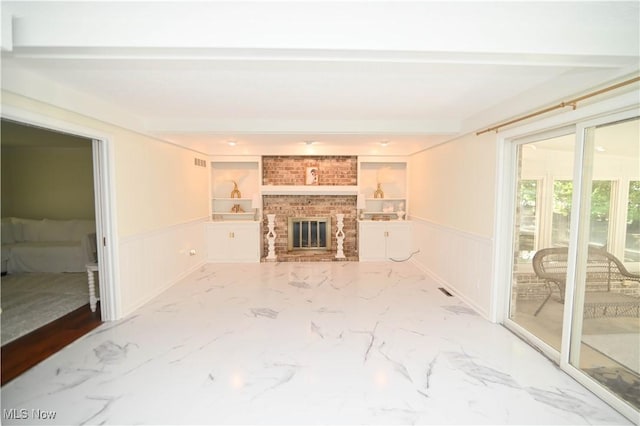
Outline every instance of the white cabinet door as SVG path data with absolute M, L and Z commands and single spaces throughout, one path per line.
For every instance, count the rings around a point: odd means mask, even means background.
M 387 224 L 386 233 L 386 257 L 389 259 L 400 260 L 404 260 L 409 257 L 411 245 L 411 231 L 410 222 L 404 221 L 400 222 L 391 222 Z
M 238 222 L 212 222 L 207 224 L 207 234 L 208 260 L 212 262 L 260 262 L 260 223 L 251 221 L 246 223 Z
M 231 232 L 227 227 L 217 223 L 215 224 L 207 224 L 206 229 L 206 237 L 208 253 L 208 260 L 212 262 L 219 262 L 227 259 L 229 247 L 229 232 Z
M 359 257 L 360 261 L 384 261 L 392 259 L 403 260 L 409 257 L 411 245 L 411 229 L 410 222 L 406 221 L 363 221 L 359 223 Z
M 380 260 L 386 260 L 386 245 L 385 228 L 382 223 L 374 222 L 359 222 L 359 258 L 361 261 Z
M 260 262 L 260 228 L 258 222 L 253 222 L 249 224 L 240 224 L 234 227 L 231 232 L 231 249 L 229 255 L 231 256 L 231 260 L 237 262 Z

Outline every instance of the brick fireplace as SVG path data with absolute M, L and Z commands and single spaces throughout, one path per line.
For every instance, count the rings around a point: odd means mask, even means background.
M 310 167 L 317 168 L 318 186 L 323 187 L 323 195 L 308 194 L 300 195 L 272 194 L 263 195 L 263 229 L 267 230 L 266 214 L 275 214 L 275 229 L 276 235 L 275 250 L 278 261 L 335 261 L 337 243 L 335 234 L 337 230 L 336 214 L 340 213 L 345 214 L 343 232 L 345 233 L 344 248 L 345 260 L 357 261 L 357 222 L 356 195 L 331 194 L 331 186 L 357 185 L 357 158 L 352 156 L 263 156 L 263 184 L 277 186 L 305 186 L 305 172 Z M 331 251 L 312 251 L 306 250 L 288 251 L 288 217 L 320 218 L 329 217 L 331 221 Z M 268 251 L 266 239 L 263 239 L 264 253 Z
M 332 195 L 305 196 L 301 195 L 264 195 L 263 200 L 263 207 L 265 218 L 263 229 L 267 230 L 266 214 L 276 214 L 275 225 L 276 239 L 275 248 L 278 261 L 334 260 L 337 243 L 335 234 L 337 230 L 335 213 L 345 213 L 343 233 L 345 233 L 344 252 L 347 260 L 357 260 L 356 219 L 356 196 Z M 331 217 L 331 250 L 327 252 L 288 251 L 288 217 Z M 267 243 L 265 238 L 263 252 L 267 253 Z

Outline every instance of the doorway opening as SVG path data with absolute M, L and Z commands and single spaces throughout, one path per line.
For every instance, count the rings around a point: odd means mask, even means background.
M 3 277 L 2 326 L 3 385 L 12 374 L 5 375 L 5 367 L 15 363 L 11 361 L 11 352 L 16 355 L 25 370 L 99 325 L 102 320 L 114 319 L 114 284 L 112 280 L 112 254 L 105 243 L 111 240 L 108 190 L 105 186 L 107 169 L 106 141 L 51 128 L 40 123 L 28 123 L 16 117 L 1 118 L 2 140 L 2 266 Z M 48 353 L 31 348 L 34 344 L 42 343 L 42 330 L 47 330 L 48 346 L 59 348 Z M 95 275 L 96 296 L 101 302 L 90 304 L 88 271 Z M 69 333 L 70 328 L 78 333 Z

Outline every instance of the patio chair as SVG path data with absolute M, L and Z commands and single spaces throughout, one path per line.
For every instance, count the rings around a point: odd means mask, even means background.
M 640 309 L 640 298 L 631 296 L 618 292 L 612 292 L 612 283 L 622 283 L 626 281 L 640 282 L 640 275 L 629 272 L 618 258 L 603 249 L 589 246 L 586 269 L 586 291 L 585 316 L 589 317 L 604 316 L 638 316 Z M 549 292 L 545 299 L 533 315 L 537 316 L 552 295 L 552 284 L 556 285 L 560 294 L 560 302 L 563 304 L 566 285 L 568 260 L 568 247 L 563 247 L 541 249 L 534 255 L 532 263 L 535 274 L 540 278 L 544 280 Z M 598 293 L 590 297 L 588 293 Z M 601 290 L 606 287 L 606 292 Z

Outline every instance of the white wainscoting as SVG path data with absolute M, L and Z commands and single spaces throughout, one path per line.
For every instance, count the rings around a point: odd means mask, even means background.
M 122 238 L 119 245 L 121 310 L 122 316 L 126 316 L 136 309 L 149 301 L 204 264 L 207 259 L 204 222 L 209 218 L 203 218 L 159 230 L 133 236 Z M 195 255 L 190 254 L 190 250 L 195 250 Z
M 434 223 L 421 218 L 411 217 L 413 224 L 413 252 L 421 250 L 411 258 L 417 266 L 444 287 L 468 304 L 486 319 L 491 320 L 492 283 L 493 279 L 492 270 L 493 240 L 491 239 Z

